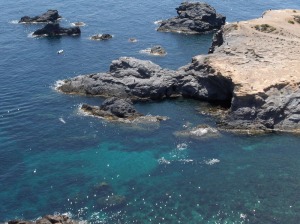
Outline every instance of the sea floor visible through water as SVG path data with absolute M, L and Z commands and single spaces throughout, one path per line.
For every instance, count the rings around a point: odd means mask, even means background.
M 108 71 L 111 61 L 122 56 L 129 56 L 152 61 L 165 68 L 176 69 L 190 62 L 192 57 L 199 54 L 206 54 L 211 43 L 212 34 L 204 35 L 189 35 L 157 32 L 155 21 L 174 16 L 180 1 L 151 2 L 142 0 L 126 1 L 52 1 L 23 0 L 19 1 L 1 1 L 0 53 L 0 223 L 15 219 L 34 220 L 46 214 L 67 213 L 77 220 L 86 220 L 90 223 L 274 223 L 298 223 L 300 218 L 300 204 L 298 199 L 300 180 L 300 136 L 291 134 L 243 135 L 221 132 L 212 136 L 191 137 L 175 134 L 187 128 L 205 124 L 215 128 L 215 118 L 199 112 L 211 107 L 206 103 L 182 98 L 149 103 L 136 103 L 136 110 L 145 114 L 168 116 L 168 120 L 155 125 L 136 125 L 113 123 L 80 114 L 78 108 L 83 103 L 99 106 L 104 99 L 100 98 L 62 94 L 53 89 L 56 81 L 82 74 Z M 299 8 L 298 0 L 277 1 L 273 0 L 259 1 L 226 0 L 222 1 L 206 1 L 227 17 L 228 22 L 252 19 L 260 16 L 266 9 Z M 25 25 L 16 23 L 23 15 L 37 16 L 49 9 L 57 9 L 62 16 L 61 25 L 68 26 L 77 21 L 84 22 L 81 37 L 33 38 L 30 34 L 42 24 Z M 104 182 L 112 186 L 113 195 L 125 196 L 124 206 L 106 210 L 101 207 L 101 198 L 95 192 L 95 186 Z M 141 53 L 146 49 L 159 43 L 167 50 L 167 56 L 157 57 Z M 98 33 L 111 33 L 113 38 L 107 41 L 91 41 L 88 37 Z M 137 42 L 129 42 L 128 38 L 136 38 Z M 60 50 L 64 50 L 64 54 L 56 54 Z

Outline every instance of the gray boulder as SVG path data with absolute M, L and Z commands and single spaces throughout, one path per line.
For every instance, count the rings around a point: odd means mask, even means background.
M 112 38 L 112 35 L 108 34 L 98 34 L 91 36 L 91 38 L 89 39 L 94 40 L 108 40 Z
M 157 31 L 168 32 L 175 32 L 193 34 L 211 32 L 209 31 L 217 30 L 221 28 L 221 26 L 225 24 L 226 17 L 216 13 L 216 10 L 211 6 L 206 3 L 192 2 L 184 2 L 177 8 L 176 8 L 178 16 L 173 18 L 162 21 Z
M 157 46 L 153 46 L 150 51 L 150 54 L 161 56 L 163 56 L 167 54 L 166 50 L 161 46 L 159 45 L 155 45 Z

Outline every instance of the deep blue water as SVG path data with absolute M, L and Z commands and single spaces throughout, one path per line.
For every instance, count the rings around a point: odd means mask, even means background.
M 31 219 L 47 214 L 68 212 L 76 219 L 88 220 L 95 223 L 298 223 L 300 218 L 299 188 L 300 184 L 300 138 L 296 135 L 237 136 L 229 133 L 223 133 L 217 138 L 198 139 L 178 137 L 173 133 L 182 130 L 186 122 L 192 125 L 205 124 L 214 126 L 214 119 L 196 112 L 195 107 L 205 109 L 207 105 L 196 101 L 180 99 L 147 104 L 142 103 L 135 105 L 141 113 L 170 116 L 169 120 L 158 126 L 134 127 L 127 125 L 107 122 L 78 114 L 78 105 L 82 103 L 100 104 L 104 99 L 90 97 L 67 95 L 56 92 L 53 87 L 57 80 L 82 74 L 108 70 L 111 61 L 122 56 L 130 56 L 150 60 L 166 68 L 175 69 L 188 63 L 194 55 L 207 53 L 212 35 L 188 35 L 156 32 L 154 21 L 174 16 L 180 1 L 147 1 L 143 0 L 121 1 L 57 1 L 41 1 L 33 0 L 7 1 L 1 0 L 0 5 L 1 11 L 0 44 L 0 223 L 16 218 Z M 35 16 L 48 9 L 57 9 L 63 17 L 61 24 L 68 27 L 71 22 L 82 21 L 88 25 L 82 28 L 82 35 L 78 37 L 46 38 L 33 38 L 29 35 L 42 25 L 15 25 L 15 21 L 26 15 Z M 259 17 L 264 10 L 282 8 L 300 8 L 299 0 L 255 0 L 251 1 L 237 0 L 213 0 L 208 2 L 227 17 L 227 21 L 245 20 Z M 103 211 L 97 207 L 97 198 L 91 193 L 93 186 L 104 181 L 109 183 L 117 194 L 126 196 L 126 206 L 118 211 Z M 154 57 L 138 52 L 157 44 L 163 45 L 169 53 L 164 57 Z M 95 33 L 110 33 L 115 36 L 111 41 L 93 42 L 87 38 Z M 128 43 L 130 37 L 138 38 L 138 43 Z M 160 164 L 161 158 L 168 160 L 171 164 Z M 206 164 L 213 159 L 220 161 L 212 165 Z M 63 55 L 55 54 L 60 49 L 65 50 Z

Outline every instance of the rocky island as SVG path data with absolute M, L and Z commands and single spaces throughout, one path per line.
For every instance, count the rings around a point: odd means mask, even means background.
M 85 113 L 88 115 L 90 115 L 98 117 L 105 119 L 109 121 L 117 121 L 127 123 L 136 122 L 134 123 L 153 122 L 159 122 L 167 119 L 166 117 L 158 116 L 152 116 L 148 115 L 146 116 L 142 114 L 137 112 L 133 105 L 132 101 L 129 99 L 121 99 L 114 97 L 105 100 L 99 107 L 97 106 L 92 106 L 85 104 L 82 105 L 80 109 Z
M 65 35 L 72 36 L 80 35 L 81 33 L 81 31 L 79 27 L 75 27 L 67 28 L 60 27 L 60 25 L 56 23 L 48 23 L 50 24 L 46 24 L 43 28 L 37 30 L 32 34 L 35 36 L 47 36 L 52 37 Z
M 19 21 L 19 23 L 46 23 L 55 22 L 62 17 L 59 15 L 57 10 L 48 10 L 47 12 L 39 16 L 32 17 L 26 16 L 22 17 Z
M 174 32 L 192 34 L 204 33 L 209 32 L 220 29 L 225 23 L 226 17 L 220 14 L 217 14 L 215 9 L 211 6 L 206 3 L 192 2 L 184 2 L 177 8 L 176 8 L 178 16 L 170 19 L 164 20 L 161 22 L 159 27 L 156 31 L 169 32 Z
M 300 131 L 300 92 L 299 88 L 300 80 L 300 66 L 298 62 L 300 55 L 300 24 L 297 19 L 300 15 L 300 11 L 292 10 L 273 10 L 264 13 L 263 18 L 235 23 L 225 25 L 215 36 L 210 50 L 211 54 L 195 56 L 191 63 L 180 68 L 176 71 L 164 69 L 149 61 L 144 61 L 133 58 L 124 57 L 112 62 L 109 72 L 80 76 L 62 82 L 58 90 L 67 93 L 122 97 L 129 98 L 136 100 L 154 100 L 179 96 L 220 103 L 227 106 L 228 110 L 220 116 L 219 126 L 225 129 L 244 131 L 266 131 L 270 130 L 295 131 Z

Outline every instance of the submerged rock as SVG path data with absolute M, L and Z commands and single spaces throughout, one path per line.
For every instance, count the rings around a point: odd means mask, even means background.
M 63 28 L 58 24 L 54 24 L 50 23 L 52 24 L 46 24 L 45 27 L 37 30 L 32 34 L 35 36 L 47 36 L 51 37 L 65 35 L 80 35 L 81 33 L 81 31 L 79 27 Z
M 153 46 L 150 51 L 150 54 L 154 55 L 163 56 L 167 54 L 167 53 L 163 47 L 159 45 L 155 45 L 157 46 Z
M 103 197 L 99 198 L 97 201 L 97 205 L 102 209 L 106 210 L 110 210 L 119 209 L 125 206 L 126 204 L 126 198 L 125 196 L 117 195 L 109 195 L 111 196 Z
M 39 16 L 32 17 L 26 16 L 22 17 L 19 22 L 20 23 L 44 23 L 55 22 L 62 17 L 59 15 L 57 10 L 48 10 L 47 12 Z
M 91 40 L 108 40 L 112 38 L 112 35 L 108 34 L 97 34 L 92 36 L 91 35 Z
M 209 32 L 215 30 L 220 29 L 225 23 L 226 17 L 216 13 L 215 9 L 206 3 L 192 2 L 184 2 L 177 8 L 176 8 L 178 16 L 173 18 L 162 21 L 159 26 L 158 31 L 169 32 L 175 32 L 192 34 Z

